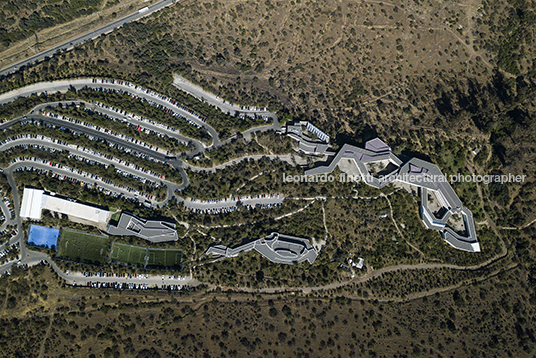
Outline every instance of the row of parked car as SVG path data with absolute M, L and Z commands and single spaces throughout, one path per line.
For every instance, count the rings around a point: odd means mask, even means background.
M 87 283 L 87 287 L 96 288 L 102 288 L 125 289 L 139 289 L 144 290 L 149 289 L 149 285 L 145 284 L 133 283 L 129 283 L 107 282 L 91 282 L 91 281 Z M 76 281 L 73 281 L 73 286 L 76 286 Z
M 116 168 L 115 167 L 115 171 L 125 177 L 137 180 L 143 182 L 141 183 L 149 184 L 154 187 L 157 188 L 161 185 L 158 182 L 151 180 L 148 179 L 123 170 Z
M 207 209 L 185 207 L 185 210 L 189 210 L 196 213 L 201 214 L 221 214 L 230 213 L 238 210 L 238 211 L 242 209 L 251 210 L 254 208 L 261 209 L 268 209 L 277 207 L 283 205 L 280 203 L 270 203 L 264 204 L 258 203 L 254 205 L 244 204 L 239 206 L 235 205 L 227 207 L 219 208 L 205 208 Z
M 169 108 L 144 97 L 128 91 L 104 88 L 94 89 L 100 91 L 107 93 L 114 93 L 125 94 L 129 95 L 133 99 L 137 99 L 150 105 L 163 110 L 173 116 L 180 119 L 185 121 L 189 124 L 198 128 L 202 127 L 200 124 L 189 118 Z M 187 112 L 194 117 L 200 121 L 205 122 L 205 118 L 200 116 L 195 112 L 182 105 L 178 104 L 174 101 L 170 101 L 169 103 L 180 109 Z M 161 95 L 157 95 L 156 97 L 162 96 Z
M 11 250 L 17 250 L 20 246 L 19 242 L 12 244 L 9 249 L 7 248 L 6 248 L 1 251 L 0 252 L 0 258 L 2 258 L 6 256 L 10 251 Z M 16 235 L 16 230 L 13 230 L 14 234 L 12 235 Z M 7 259 L 6 262 L 7 264 Z
M 31 171 L 41 174 L 49 174 L 53 178 L 60 180 L 82 185 L 83 185 L 91 190 L 95 184 L 97 186 L 97 190 L 101 193 L 133 202 L 139 202 L 137 196 L 141 196 L 150 200 L 154 197 L 153 196 L 143 193 L 122 184 L 115 184 L 108 179 L 97 176 L 93 174 L 82 171 L 65 166 L 61 166 L 52 162 L 33 157 L 32 158 L 26 157 L 21 158 L 16 158 L 14 162 L 25 161 L 33 161 L 61 169 L 70 171 L 81 176 L 93 179 L 97 181 L 94 185 L 92 183 L 83 182 L 79 179 L 62 174 L 55 173 L 51 170 L 45 170 L 40 168 L 36 168 L 32 166 L 25 166 L 17 168 L 14 172 Z M 102 182 L 114 187 L 134 194 L 135 198 L 127 198 L 124 194 L 117 192 L 98 186 L 98 182 Z
M 14 219 L 16 215 L 15 216 L 15 212 L 12 206 L 11 205 L 10 201 L 8 200 L 6 196 L 4 196 L 3 199 L 4 203 L 8 209 L 9 210 L 11 219 Z M 5 216 L 2 214 L 0 219 L 3 221 L 5 220 Z
M 180 143 L 186 145 L 188 143 L 180 142 L 177 138 L 168 136 L 166 133 L 163 133 L 144 126 L 137 123 L 134 123 L 125 118 L 113 117 L 105 113 L 85 108 L 84 110 L 91 114 L 95 114 L 115 122 L 119 122 L 123 123 L 134 130 L 145 133 L 146 134 L 151 135 L 168 140 L 170 140 L 176 143 Z M 128 114 L 134 117 L 138 117 L 140 116 Z M 166 155 L 170 154 L 170 151 L 166 151 Z M 110 107 L 109 105 L 104 107 Z
M 47 111 L 43 111 L 41 114 L 47 117 L 53 118 L 64 121 L 83 126 L 88 128 L 114 137 L 119 139 L 124 140 L 137 145 L 142 146 L 154 151 L 163 154 L 168 153 L 162 149 L 144 142 L 138 139 L 133 138 L 128 136 L 121 133 L 116 132 L 106 128 L 100 127 L 90 123 L 81 121 L 77 119 L 72 118 L 51 112 Z
M 162 95 L 155 92 L 125 81 L 110 79 L 112 80 L 100 79 L 94 79 L 92 83 L 112 84 L 116 84 L 127 87 L 127 88 L 124 92 L 130 94 L 134 98 L 138 98 L 143 101 L 145 101 L 152 105 L 158 106 L 160 108 L 166 108 L 157 103 L 148 100 L 144 97 L 140 97 L 131 91 L 128 91 L 128 88 L 134 89 L 134 90 L 143 92 L 144 93 L 159 100 L 164 101 L 182 110 L 187 112 L 201 121 L 205 122 L 206 118 L 203 117 L 194 111 L 186 107 L 167 97 Z M 179 116 L 187 120 L 191 124 L 200 127 L 197 123 L 189 120 L 177 113 L 178 114 L 174 116 Z M 101 91 L 111 92 L 109 89 L 100 88 Z M 111 91 L 117 92 L 117 90 L 113 90 Z
M 278 199 L 280 198 L 280 194 L 259 194 L 261 195 L 256 195 L 250 196 L 250 195 L 225 198 L 215 199 L 203 200 L 192 198 L 187 199 L 187 201 L 203 204 L 212 204 L 217 203 L 232 202 L 248 200 L 276 198 Z
M 93 282 L 91 281 L 87 283 L 87 287 L 94 288 L 109 288 L 121 290 L 127 290 L 125 289 L 135 290 L 133 289 L 139 290 L 158 289 L 159 287 L 155 285 L 151 287 L 147 284 L 141 283 L 129 283 L 107 282 L 98 282 L 100 281 Z M 164 290 L 175 291 L 189 291 L 189 286 L 185 285 L 184 286 L 178 285 L 161 285 L 160 289 Z M 73 281 L 73 287 L 76 287 L 76 281 Z
M 57 129 L 68 132 L 73 135 L 78 136 L 82 136 L 87 138 L 92 141 L 102 142 L 110 147 L 121 151 L 134 156 L 153 162 L 163 162 L 158 160 L 153 157 L 141 152 L 135 151 L 118 144 L 114 142 L 109 142 L 101 138 L 90 135 L 79 131 L 68 129 L 62 126 L 58 127 L 56 125 L 35 120 L 25 120 L 20 122 L 21 127 L 26 124 L 44 125 L 48 128 Z M 22 134 L 9 138 L 12 140 L 18 139 L 29 138 L 30 134 Z M 62 144 L 75 148 L 79 147 L 76 145 L 69 144 L 66 142 L 57 140 L 53 140 L 60 144 L 64 143 Z M 158 174 L 158 173 L 155 173 L 155 177 Z M 24 116 L 23 119 L 27 119 Z M 0 144 L 4 144 L 1 141 Z M 144 170 L 142 167 L 140 170 Z
M 108 154 L 104 154 L 94 150 L 77 145 L 68 143 L 64 141 L 37 134 L 22 134 L 15 137 L 11 137 L 2 142 L 8 143 L 17 140 L 31 139 L 43 141 L 66 147 L 70 149 L 85 153 L 112 161 L 115 163 L 143 173 L 148 174 L 160 179 L 164 178 L 162 175 L 151 170 L 143 168 L 135 164 L 112 156 Z M 17 149 L 26 149 L 30 146 L 34 148 L 51 152 L 68 152 L 68 149 L 60 150 L 40 145 L 25 145 L 13 146 L 10 150 Z M 89 164 L 94 165 L 96 164 L 101 165 L 107 168 L 107 164 L 98 162 L 79 155 L 76 157 L 73 153 L 72 156 L 79 160 L 84 161 Z
M 1 231 L 0 232 L 0 236 L 5 237 L 8 239 L 8 240 L 17 235 L 18 232 L 17 229 L 7 229 L 7 228 Z M 17 249 L 19 244 L 17 242 Z
M 124 274 L 126 273 L 120 274 L 116 273 L 98 272 L 82 272 L 81 274 L 85 277 L 106 277 L 127 278 L 132 278 L 145 279 L 149 277 L 149 275 L 143 274 Z
M 134 119 L 134 120 L 146 123 L 164 130 L 176 133 L 177 129 L 174 128 L 159 122 L 154 121 L 126 111 L 121 109 L 116 108 L 96 101 L 92 101 L 91 103 L 99 107 L 119 114 L 125 117 Z M 119 117 L 116 118 L 108 116 L 106 114 L 96 111 L 96 113 L 107 117 L 115 121 L 115 120 L 123 122 L 125 121 L 128 122 L 128 120 L 119 118 Z

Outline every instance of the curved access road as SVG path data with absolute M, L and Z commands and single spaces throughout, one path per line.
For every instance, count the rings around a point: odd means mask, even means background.
M 11 102 L 21 97 L 27 97 L 33 94 L 62 92 L 63 93 L 73 88 L 77 90 L 88 88 L 98 90 L 102 89 L 124 91 L 142 98 L 151 103 L 154 103 L 179 114 L 188 120 L 205 129 L 212 138 L 213 142 L 211 146 L 220 147 L 221 143 L 216 130 L 207 124 L 196 115 L 183 107 L 172 103 L 165 97 L 151 91 L 124 81 L 116 80 L 104 80 L 89 78 L 82 78 L 80 79 L 64 80 L 49 82 L 42 82 L 26 86 L 0 95 L 0 105 Z
M 175 73 L 173 85 L 177 88 L 193 96 L 200 100 L 220 109 L 223 112 L 232 115 L 235 113 L 246 116 L 253 117 L 262 117 L 267 120 L 270 119 L 277 123 L 278 118 L 275 114 L 270 112 L 263 108 L 251 106 L 241 106 L 230 103 L 222 99 L 218 96 L 205 90 L 201 87 L 176 74 Z
M 91 174 L 84 175 L 81 171 L 75 170 L 72 171 L 62 167 L 50 166 L 50 165 L 40 161 L 26 160 L 22 160 L 12 164 L 7 168 L 3 170 L 8 178 L 12 177 L 12 175 L 17 169 L 29 167 L 42 170 L 51 171 L 55 174 L 62 175 L 67 177 L 76 179 L 82 182 L 94 185 L 102 188 L 111 192 L 121 194 L 125 197 L 132 199 L 138 199 L 138 195 L 147 195 L 136 191 L 125 186 L 117 186 L 104 181 L 104 178 L 100 180 L 91 177 Z M 167 188 L 167 198 L 161 202 L 153 201 L 157 205 L 163 205 L 167 203 L 173 195 L 173 191 L 178 187 L 174 184 L 170 184 Z M 145 196 L 143 200 L 148 199 Z
M 134 152 L 141 153 L 149 157 L 153 158 L 162 162 L 166 162 L 166 155 L 160 152 L 109 134 L 81 125 L 63 120 L 37 114 L 28 114 L 27 119 L 19 118 L 0 124 L 0 130 L 6 129 L 11 127 L 15 124 L 28 120 L 32 120 L 39 121 L 53 125 L 57 127 L 63 127 L 75 132 L 80 132 L 93 137 L 98 138 L 110 143 L 114 143 Z
M 97 277 L 99 276 L 88 277 L 79 272 L 68 274 L 62 271 L 48 255 L 44 253 L 26 249 L 24 255 L 22 255 L 20 265 L 25 265 L 32 266 L 43 263 L 50 265 L 57 275 L 64 280 L 70 285 L 87 286 L 89 282 L 112 283 L 122 283 L 147 284 L 149 288 L 160 287 L 163 285 L 185 285 L 194 286 L 202 284 L 191 277 L 185 277 L 179 280 L 167 275 L 152 275 L 133 277 L 113 277 L 111 274 L 106 277 Z M 15 260 L 11 262 L 0 266 L 0 274 L 3 274 L 13 266 L 17 264 Z M 87 270 L 91 270 L 90 265 Z
M 28 114 L 37 114 L 49 107 L 55 108 L 60 104 L 68 103 L 70 105 L 82 105 L 91 110 L 96 112 L 105 114 L 113 118 L 117 118 L 142 127 L 175 139 L 182 144 L 187 146 L 191 145 L 194 149 L 186 154 L 191 155 L 198 155 L 204 151 L 205 145 L 200 141 L 180 134 L 178 130 L 174 130 L 160 126 L 158 122 L 148 122 L 123 115 L 111 109 L 103 108 L 91 103 L 80 100 L 75 100 L 73 101 L 67 101 L 49 102 L 38 105 L 31 110 Z
M 56 53 L 68 50 L 89 40 L 95 39 L 101 35 L 108 33 L 122 26 L 126 23 L 138 20 L 172 4 L 175 0 L 162 0 L 143 9 L 136 10 L 135 12 L 92 31 L 46 50 L 28 58 L 11 65 L 1 70 L 0 71 L 0 77 L 5 76 L 16 71 L 21 67 L 31 65 L 39 62 L 43 60 L 47 57 L 51 57 Z
M 44 146 L 61 151 L 66 150 L 71 154 L 79 156 L 99 163 L 113 166 L 117 169 L 153 182 L 159 182 L 168 185 L 178 185 L 174 183 L 155 175 L 142 170 L 133 168 L 127 165 L 124 161 L 120 163 L 106 157 L 101 156 L 94 154 L 97 152 L 90 152 L 88 149 L 84 150 L 80 147 L 71 146 L 57 142 L 53 142 L 54 139 L 37 135 L 32 135 L 32 138 L 21 138 L 10 141 L 0 145 L 0 152 L 7 150 L 15 146 Z M 23 151 L 20 155 L 24 155 Z

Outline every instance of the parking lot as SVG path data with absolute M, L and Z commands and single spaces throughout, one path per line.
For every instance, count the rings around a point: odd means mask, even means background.
M 247 210 L 258 209 L 267 209 L 280 206 L 284 200 L 284 196 L 281 194 L 261 194 L 263 195 L 247 196 L 240 196 L 210 200 L 188 199 L 184 201 L 184 206 L 186 210 L 201 214 L 214 214 L 229 213 L 234 211 L 243 209 Z
M 65 277 L 71 285 L 80 287 L 101 288 L 144 290 L 152 289 L 176 291 L 189 291 L 193 280 L 190 276 L 174 275 L 155 275 L 131 273 L 113 273 L 100 271 L 92 272 L 70 273 L 67 271 Z

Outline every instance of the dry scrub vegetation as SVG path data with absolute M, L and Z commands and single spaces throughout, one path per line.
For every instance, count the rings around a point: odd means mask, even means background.
M 182 2 L 73 50 L 6 78 L 0 82 L 0 92 L 31 82 L 84 75 L 107 76 L 129 80 L 177 97 L 176 89 L 171 87 L 174 72 L 189 78 L 233 102 L 268 106 L 282 117 L 307 118 L 331 135 L 336 146 L 346 142 L 359 144 L 377 134 L 394 146 L 428 154 L 433 161 L 450 149 L 440 143 L 451 139 L 461 146 L 456 155 L 455 169 L 483 174 L 528 174 L 526 183 L 479 188 L 489 215 L 505 226 L 523 226 L 535 218 L 530 203 L 535 200 L 533 171 L 536 149 L 534 145 L 534 69 L 533 58 L 534 12 L 529 1 L 522 0 L 441 2 L 432 0 L 387 2 L 379 1 L 305 1 L 224 2 L 206 1 Z M 228 136 L 240 127 L 239 120 L 232 131 L 229 124 L 206 108 L 197 108 L 219 132 Z M 484 149 L 473 164 L 470 151 L 476 148 Z M 453 156 L 443 161 L 452 162 Z
M 478 285 L 466 284 L 404 302 L 378 302 L 375 297 L 360 299 L 338 296 L 331 291 L 302 295 L 275 294 L 271 295 L 247 294 L 238 295 L 223 291 L 207 293 L 203 290 L 184 296 L 173 292 L 137 292 L 61 287 L 58 280 L 48 267 L 40 267 L 25 271 L 15 270 L 13 276 L 0 281 L 0 345 L 5 356 L 21 356 L 152 357 L 233 357 L 256 356 L 271 357 L 294 356 L 307 357 L 330 356 L 353 357 L 408 356 L 414 357 L 487 356 L 531 357 L 534 353 L 535 337 L 532 322 L 535 317 L 533 288 L 526 287 L 534 284 L 534 273 L 520 268 L 506 269 L 481 281 Z M 357 290 L 382 297 L 377 282 L 360 286 Z M 463 277 L 441 272 L 423 272 L 423 275 L 437 276 L 446 281 L 455 281 Z M 404 280 L 404 274 L 394 273 L 387 281 Z M 397 290 L 396 286 L 385 292 L 389 297 Z M 510 294 L 504 294 L 506 288 Z

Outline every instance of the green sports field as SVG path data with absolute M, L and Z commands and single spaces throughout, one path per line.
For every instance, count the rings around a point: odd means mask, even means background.
M 177 268 L 182 266 L 182 257 L 183 253 L 182 250 L 166 249 L 149 249 L 148 252 L 147 268 Z
M 107 262 L 110 249 L 110 239 L 104 236 L 89 234 L 81 232 L 63 229 L 61 233 L 57 251 L 57 257 L 63 259 L 92 264 L 97 265 L 103 265 Z
M 111 261 L 115 263 L 133 266 L 140 267 L 144 268 L 146 263 L 147 248 L 145 247 L 135 246 L 123 243 L 117 242 L 113 242 L 112 248 Z

